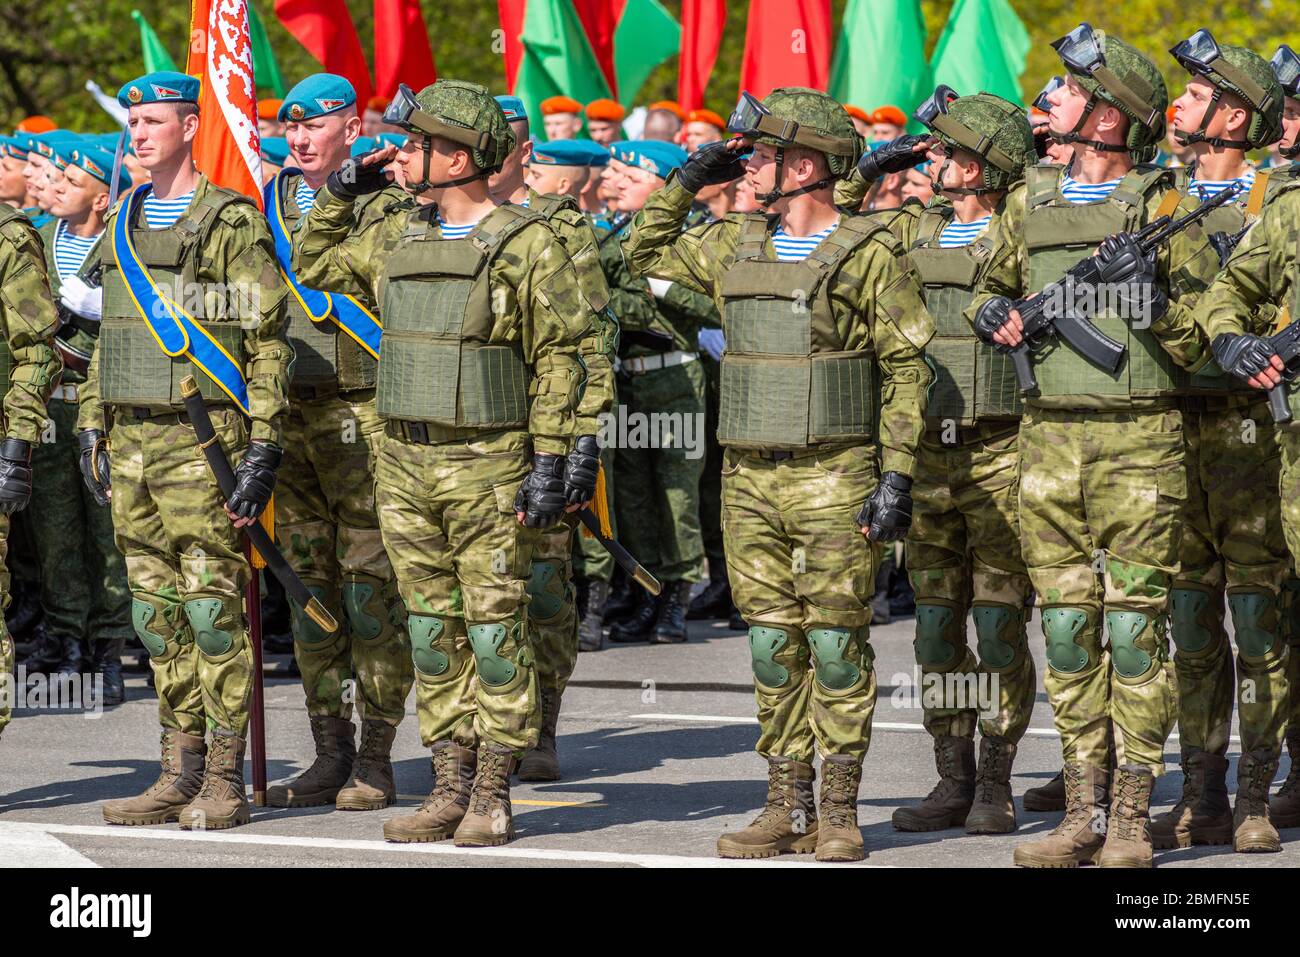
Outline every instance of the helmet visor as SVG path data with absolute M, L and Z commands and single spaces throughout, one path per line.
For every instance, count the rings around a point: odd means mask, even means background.
M 920 123 L 928 128 L 932 128 L 936 120 L 939 116 L 947 114 L 949 105 L 959 97 L 952 88 L 946 85 L 939 85 L 931 96 L 924 101 L 913 113 L 913 119 Z
M 1221 57 L 1221 52 L 1211 32 L 1207 29 L 1200 29 L 1186 39 L 1179 42 L 1170 51 L 1174 58 L 1191 73 L 1203 73 L 1212 69 L 1212 64 Z
M 383 122 L 404 129 L 409 132 L 444 138 L 472 149 L 487 150 L 491 143 L 491 135 L 486 132 L 448 123 L 438 117 L 420 110 L 410 86 L 399 84 L 398 92 L 383 114 Z
M 1090 24 L 1085 21 L 1065 36 L 1051 43 L 1065 65 L 1074 71 L 1090 75 L 1096 68 L 1105 64 L 1101 51 L 1100 44 Z
M 1054 92 L 1065 85 L 1064 77 L 1058 76 L 1054 76 L 1045 85 L 1034 100 L 1032 105 L 1043 112 L 1050 112 L 1052 105 L 1049 98 Z
M 1273 56 L 1270 65 L 1276 78 L 1288 96 L 1295 97 L 1300 94 L 1300 58 L 1287 44 L 1281 44 Z

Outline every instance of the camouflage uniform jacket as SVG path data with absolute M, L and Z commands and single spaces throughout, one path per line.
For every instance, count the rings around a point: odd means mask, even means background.
M 12 357 L 8 389 L 3 399 L 5 429 L 8 436 L 34 443 L 38 441 L 46 420 L 46 398 L 61 369 L 61 364 L 50 342 L 58 324 L 57 312 L 47 282 L 43 249 L 38 233 L 19 212 L 0 205 L 0 312 L 5 340 Z

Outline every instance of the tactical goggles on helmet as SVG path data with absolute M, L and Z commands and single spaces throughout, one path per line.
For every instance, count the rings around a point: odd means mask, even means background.
M 1272 104 L 1272 97 L 1253 80 L 1237 69 L 1227 61 L 1209 29 L 1200 29 L 1191 36 L 1175 45 L 1169 52 L 1190 73 L 1212 79 L 1216 76 L 1230 84 L 1247 99 L 1252 107 L 1261 112 L 1267 111 Z
M 856 144 L 852 140 L 830 136 L 802 128 L 798 122 L 779 118 L 750 93 L 742 91 L 740 99 L 727 120 L 727 131 L 748 138 L 767 136 L 782 142 L 793 144 L 837 156 L 853 156 Z
M 1032 106 L 1045 113 L 1051 112 L 1052 104 L 1049 98 L 1054 92 L 1065 85 L 1065 81 L 1063 77 L 1059 76 L 1053 76 L 1045 85 L 1033 101 Z
M 489 133 L 451 124 L 420 109 L 411 88 L 405 84 L 400 84 L 396 95 L 383 114 L 383 122 L 412 132 L 443 138 L 475 150 L 489 150 L 492 138 Z
M 1065 36 L 1051 43 L 1065 66 L 1073 72 L 1090 77 L 1111 95 L 1121 102 L 1128 111 L 1147 129 L 1156 129 L 1159 111 L 1146 102 L 1125 84 L 1106 64 L 1100 42 L 1090 24 L 1085 21 Z
M 1293 97 L 1300 97 L 1300 57 L 1286 44 L 1281 44 L 1271 58 L 1270 65 L 1275 76 L 1287 95 Z
M 913 114 L 913 119 L 927 127 L 930 131 L 985 159 L 1004 171 L 1011 172 L 1017 168 L 1017 164 L 999 148 L 994 145 L 990 137 L 976 132 L 949 115 L 949 106 L 960 97 L 949 86 L 940 84 L 928 99 L 921 104 Z

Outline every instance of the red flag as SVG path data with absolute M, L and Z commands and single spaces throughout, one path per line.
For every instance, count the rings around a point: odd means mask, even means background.
M 437 74 L 428 34 L 418 0 L 374 0 L 375 28 L 375 93 L 388 100 L 395 95 L 399 83 L 405 83 L 417 92 L 435 81 Z
M 704 95 L 718 52 L 726 20 L 725 0 L 683 0 L 678 103 L 687 111 L 704 107 Z
M 761 98 L 777 87 L 798 86 L 827 90 L 831 41 L 831 17 L 830 0 L 751 0 L 741 75 L 741 89 Z
M 186 72 L 200 79 L 200 122 L 193 148 L 195 166 L 213 183 L 248 195 L 261 206 L 262 176 L 251 41 L 249 31 L 247 0 L 192 0 L 191 41 Z
M 622 15 L 626 0 L 573 0 L 573 7 L 579 18 L 613 97 L 617 99 L 618 95 L 614 59 L 614 36 L 618 21 Z
M 501 28 L 507 92 L 514 93 L 517 76 L 523 57 L 522 37 L 527 0 L 498 0 L 499 16 Z
M 368 67 L 357 32 L 344 0 L 275 0 L 274 7 L 277 16 L 284 26 L 323 66 L 326 71 L 338 74 L 349 80 L 356 91 L 358 102 L 364 105 L 372 96 L 372 87 Z

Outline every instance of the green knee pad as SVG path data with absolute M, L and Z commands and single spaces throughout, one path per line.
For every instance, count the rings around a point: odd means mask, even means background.
M 1077 643 L 1076 639 L 1088 627 L 1089 617 L 1087 611 L 1081 608 L 1063 607 L 1054 607 L 1042 609 L 1042 629 L 1047 642 L 1047 656 L 1050 668 L 1060 673 L 1071 674 L 1081 672 L 1094 661 L 1092 652 Z
M 960 632 L 964 627 L 964 615 L 956 604 L 926 600 L 916 602 L 916 626 L 913 644 L 916 662 L 927 670 L 937 670 L 946 665 L 955 664 L 959 659 L 958 647 L 965 644 L 965 636 Z
M 390 635 L 400 619 L 400 611 L 392 599 L 393 587 L 372 576 L 357 576 L 343 583 L 341 590 L 342 603 L 353 635 L 363 641 L 373 641 Z
M 184 606 L 186 615 L 201 653 L 209 659 L 223 659 L 231 656 L 238 651 L 237 638 L 239 634 L 238 623 L 241 612 L 237 609 L 228 612 L 226 600 L 218 598 L 187 599 Z M 228 619 L 223 623 L 222 618 Z
M 789 635 L 784 629 L 767 626 L 751 625 L 748 630 L 752 671 L 758 683 L 768 688 L 777 689 L 784 687 L 790 681 L 790 671 L 774 659 L 789 644 Z
M 512 625 L 502 622 L 473 624 L 468 627 L 468 640 L 475 657 L 476 668 L 480 683 L 498 690 L 512 683 L 521 673 L 515 662 L 501 655 L 500 650 L 513 628 L 522 631 L 524 622 L 516 621 Z M 523 666 L 530 664 L 524 644 L 518 663 Z
M 528 609 L 529 617 L 538 622 L 547 622 L 560 615 L 569 598 L 567 567 L 564 563 L 548 560 L 538 560 L 532 562 L 526 590 L 530 598 Z
M 1242 657 L 1258 659 L 1263 658 L 1271 652 L 1277 642 L 1278 620 L 1276 599 L 1271 594 L 1258 590 L 1229 591 L 1228 602 L 1238 648 Z
M 972 613 L 977 640 L 977 648 L 980 660 L 987 668 L 995 670 L 1006 668 L 1014 662 L 1025 647 L 1025 638 L 1023 632 L 1023 609 L 1011 604 L 975 604 Z
M 296 600 L 290 599 L 291 629 L 294 640 L 305 645 L 318 645 L 339 636 L 338 632 L 332 634 L 321 628 Z M 328 609 L 328 591 L 325 585 L 309 582 L 305 582 L 307 588 L 313 597 Z
M 1121 678 L 1136 679 L 1144 676 L 1151 670 L 1155 657 L 1140 645 L 1144 636 L 1155 634 L 1148 630 L 1152 620 L 1143 612 L 1114 610 L 1106 612 L 1106 624 L 1112 667 Z
M 861 666 L 867 656 L 865 648 L 858 648 L 855 639 L 860 630 L 845 628 L 820 628 L 808 630 L 808 641 L 812 651 L 817 682 L 828 690 L 838 692 L 846 691 L 854 687 L 863 675 Z
M 1212 605 L 1215 594 L 1208 588 L 1174 587 L 1170 593 L 1170 618 L 1172 626 L 1172 637 L 1178 650 L 1187 653 L 1201 652 L 1210 645 L 1218 628 L 1218 621 Z
M 160 662 L 173 658 L 178 646 L 175 642 L 169 652 L 168 641 L 176 635 L 175 620 L 181 614 L 181 606 L 177 604 L 145 599 L 133 595 L 131 613 L 134 630 L 151 658 Z
M 419 674 L 432 678 L 450 678 L 460 673 L 464 663 L 462 656 L 455 647 L 455 640 L 462 627 L 460 620 L 448 620 L 435 616 L 409 615 L 407 621 L 413 664 Z

